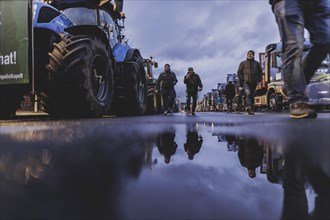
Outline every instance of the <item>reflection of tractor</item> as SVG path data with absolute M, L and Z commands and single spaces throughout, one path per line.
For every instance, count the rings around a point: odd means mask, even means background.
M 11 23 L 15 21 L 17 26 L 31 27 L 28 21 L 33 19 L 33 28 L 27 29 L 26 33 L 27 37 L 21 39 L 29 39 L 24 50 L 20 50 L 18 61 L 25 59 L 29 70 L 22 73 L 24 81 L 1 80 L 1 117 L 5 118 L 14 114 L 20 103 L 22 95 L 26 93 L 31 93 L 36 107 L 41 106 L 50 116 L 81 117 L 99 117 L 112 112 L 118 115 L 141 115 L 145 113 L 146 107 L 146 75 L 143 66 L 143 61 L 139 51 L 127 45 L 124 41 L 124 37 L 122 33 L 124 26 L 124 18 L 121 13 L 114 10 L 114 6 L 108 1 L 99 6 L 100 1 L 88 2 L 84 0 L 63 0 L 53 1 L 52 6 L 35 0 L 31 5 L 31 0 L 26 0 L 26 11 L 29 11 L 29 19 L 10 19 Z M 14 3 L 23 5 L 21 1 L 14 1 L 1 1 L 1 17 L 10 8 L 16 7 Z M 5 78 L 9 71 L 20 73 L 20 69 L 9 70 L 5 67 L 0 69 L 0 77 Z M 6 25 L 2 25 L 0 34 L 9 32 Z M 1 48 L 5 47 L 3 35 L 1 35 Z M 27 49 L 34 48 L 24 58 L 24 53 Z M 3 17 L 2 23 L 6 23 L 8 19 Z M 8 52 L 1 49 L 1 54 Z M 14 47 L 7 50 L 13 51 Z
M 159 93 L 156 93 L 157 80 L 154 75 L 154 68 L 158 68 L 158 63 L 152 60 L 151 56 L 150 59 L 144 59 L 144 66 L 146 71 L 147 77 L 147 108 L 146 113 L 149 114 L 153 114 L 160 113 L 162 112 L 162 108 L 161 97 Z

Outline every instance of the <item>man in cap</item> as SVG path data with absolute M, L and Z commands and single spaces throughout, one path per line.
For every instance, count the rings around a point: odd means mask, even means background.
M 244 87 L 245 99 L 245 104 L 246 110 L 250 116 L 254 114 L 254 95 L 258 82 L 260 82 L 262 78 L 262 71 L 260 63 L 254 59 L 255 52 L 253 50 L 249 50 L 247 54 L 247 58 L 246 60 L 241 62 L 237 71 L 237 73 L 239 80 L 239 85 L 240 87 Z
M 194 72 L 193 68 L 189 66 L 188 71 L 184 78 L 184 82 L 186 85 L 186 98 L 187 114 L 190 114 L 190 110 L 192 115 L 195 115 L 195 111 L 197 103 L 197 95 L 198 91 L 201 91 L 203 87 L 201 80 L 198 74 Z M 191 97 L 193 101 L 192 106 L 192 110 L 190 104 L 191 102 Z

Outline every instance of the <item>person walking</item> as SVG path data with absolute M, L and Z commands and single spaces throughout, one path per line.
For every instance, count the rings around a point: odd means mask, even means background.
M 175 141 L 175 131 L 165 131 L 158 135 L 157 134 L 156 144 L 160 154 L 164 156 L 164 161 L 166 164 L 170 163 L 170 160 L 172 156 L 176 153 L 176 150 L 178 146 L 176 142 Z
M 197 154 L 200 150 L 203 142 L 203 138 L 202 136 L 198 134 L 198 130 L 194 127 L 187 130 L 186 135 L 186 142 L 184 145 L 184 149 L 188 156 L 189 161 L 190 160 L 193 160 L 196 153 Z
M 226 84 L 225 89 L 225 94 L 226 98 L 227 110 L 228 113 L 233 111 L 233 105 L 232 107 L 234 96 L 235 98 L 235 86 L 232 81 L 230 81 Z
M 186 100 L 187 114 L 188 114 L 195 115 L 195 111 L 197 103 L 197 97 L 198 91 L 201 91 L 203 87 L 201 80 L 198 74 L 194 72 L 193 68 L 189 66 L 187 74 L 184 77 L 184 84 L 186 84 Z M 192 109 L 190 105 L 191 103 L 191 98 L 192 100 Z
M 290 118 L 316 118 L 317 114 L 307 103 L 308 99 L 305 93 L 306 86 L 310 81 L 315 72 L 330 51 L 330 5 L 329 0 L 269 0 L 278 26 L 282 44 L 282 62 L 283 60 L 282 72 L 284 80 L 284 87 L 287 93 L 290 110 Z M 304 45 L 304 31 L 305 27 L 309 32 L 312 46 L 304 59 L 302 58 Z
M 260 63 L 254 59 L 255 52 L 253 50 L 249 50 L 247 54 L 247 58 L 246 60 L 241 62 L 237 71 L 237 73 L 239 80 L 239 85 L 240 87 L 244 87 L 245 99 L 245 104 L 246 110 L 250 116 L 254 114 L 254 95 L 258 82 L 260 82 L 262 78 L 262 71 Z
M 171 71 L 170 66 L 169 64 L 165 64 L 164 67 L 164 71 L 160 73 L 160 74 L 158 78 L 156 90 L 159 91 L 162 97 L 163 103 L 163 110 L 164 110 L 163 114 L 166 115 L 169 113 L 173 114 L 173 110 L 172 109 L 173 107 L 176 94 L 174 87 L 178 81 L 175 73 Z
M 238 155 L 241 165 L 247 169 L 248 176 L 251 178 L 255 178 L 256 176 L 256 172 L 255 172 L 257 167 L 261 166 L 263 157 L 263 146 L 258 143 L 257 139 L 248 137 L 248 138 L 244 137 L 240 137 L 238 143 L 239 148 Z

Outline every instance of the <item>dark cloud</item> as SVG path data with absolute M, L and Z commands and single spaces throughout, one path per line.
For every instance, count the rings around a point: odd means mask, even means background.
M 139 48 L 144 56 L 148 56 L 153 55 L 155 59 L 161 62 L 160 67 L 165 63 L 171 63 L 172 69 L 176 71 L 181 80 L 188 66 L 194 66 L 195 69 L 202 73 L 204 84 L 204 93 L 216 87 L 218 82 L 224 82 L 228 73 L 236 72 L 240 62 L 246 58 L 246 52 L 252 48 L 256 53 L 263 52 L 267 44 L 278 41 L 279 37 L 277 27 L 268 1 L 127 1 L 125 6 L 126 8 L 127 19 L 126 23 L 127 34 L 133 47 Z M 177 88 L 183 91 L 176 91 L 184 97 L 184 87 L 180 80 Z

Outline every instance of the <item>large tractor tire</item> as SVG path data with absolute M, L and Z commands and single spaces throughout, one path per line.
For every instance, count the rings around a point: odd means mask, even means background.
M 146 75 L 144 67 L 142 58 L 139 54 L 135 53 L 130 61 L 123 63 L 123 67 L 118 74 L 115 80 L 115 91 L 113 107 L 115 114 L 121 116 L 126 116 L 143 115 L 146 113 L 147 103 L 147 92 Z
M 112 60 L 106 47 L 102 41 L 96 37 L 90 36 L 76 36 L 68 35 L 63 38 L 61 42 L 55 43 L 53 51 L 49 53 L 50 61 L 47 66 L 48 72 L 48 89 L 44 95 L 44 108 L 50 115 L 55 117 L 62 116 L 72 118 L 97 117 L 101 117 L 109 110 L 112 95 L 113 81 L 113 65 Z

